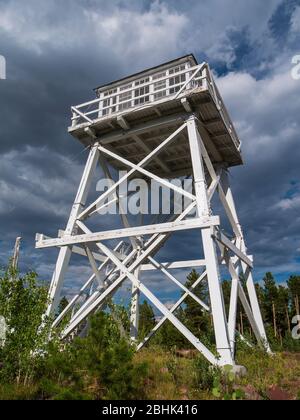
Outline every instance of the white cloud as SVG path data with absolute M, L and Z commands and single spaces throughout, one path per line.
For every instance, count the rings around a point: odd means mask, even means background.
M 300 84 L 291 78 L 290 69 L 286 68 L 282 68 L 280 73 L 273 74 L 261 80 L 257 80 L 249 74 L 245 73 L 230 73 L 224 77 L 218 79 L 217 83 L 236 124 L 238 131 L 243 142 L 243 150 L 249 157 L 259 160 L 265 153 L 269 156 L 280 153 L 282 148 L 286 148 L 288 144 L 295 141 L 295 136 L 298 136 L 300 126 L 298 117 L 300 108 Z
M 122 9 L 116 10 L 115 13 L 103 16 L 101 10 L 85 10 L 85 15 L 88 19 L 88 23 L 94 27 L 99 42 L 113 46 L 114 54 L 127 57 L 130 67 L 137 65 L 134 60 L 142 60 L 144 64 L 147 60 L 151 61 L 154 54 L 157 62 L 169 55 L 170 56 L 176 55 L 178 50 L 182 49 L 183 39 L 183 31 L 187 28 L 189 21 L 185 15 L 169 9 L 166 4 L 154 1 L 149 10 L 142 12 L 132 10 Z
M 276 208 L 278 208 L 282 210 L 289 210 L 300 209 L 300 195 L 298 195 L 291 198 L 282 199 L 277 203 Z
M 295 33 L 299 34 L 300 30 L 300 6 L 298 6 L 295 10 L 292 17 L 291 22 L 291 31 Z
M 45 148 L 33 148 L 28 146 L 21 154 L 16 151 L 11 151 L 0 156 L 0 215 L 3 217 L 16 209 L 33 209 L 41 214 L 48 213 L 66 218 L 67 212 L 67 206 L 70 207 L 71 203 L 65 203 L 66 191 L 69 196 L 76 187 L 76 180 L 81 170 L 81 166 L 77 164 L 71 159 L 49 151 Z M 42 161 L 46 158 L 48 163 L 55 160 L 57 167 L 57 174 L 46 175 L 43 165 L 39 166 L 37 164 L 36 159 Z M 59 171 L 59 167 L 68 168 L 65 172 L 64 177 Z

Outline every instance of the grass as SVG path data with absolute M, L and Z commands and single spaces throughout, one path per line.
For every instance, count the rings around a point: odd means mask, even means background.
M 149 373 L 145 385 L 146 399 L 171 400 L 193 400 L 222 399 L 224 395 L 217 399 L 213 394 L 213 385 L 203 390 L 203 380 L 200 374 L 207 376 L 209 366 L 205 367 L 205 361 L 200 373 L 197 366 L 195 355 L 191 358 L 178 357 L 175 352 L 166 351 L 158 347 L 151 347 L 136 354 L 136 360 L 147 363 L 149 367 Z M 240 378 L 236 377 L 231 387 L 244 393 L 243 399 L 263 399 L 267 400 L 278 399 L 300 399 L 300 353 L 279 353 L 270 357 L 258 350 L 244 350 L 237 354 L 238 363 L 247 367 L 247 376 Z M 217 372 L 210 374 L 218 376 Z
M 152 346 L 135 354 L 134 363 L 147 363 L 148 371 L 144 384 L 145 399 L 150 400 L 209 400 L 230 398 L 238 392 L 243 394 L 242 399 L 262 399 L 266 400 L 283 399 L 300 400 L 300 353 L 279 353 L 273 356 L 269 356 L 258 350 L 242 350 L 237 355 L 237 363 L 247 367 L 247 376 L 240 378 L 236 377 L 230 387 L 229 393 L 227 387 L 225 392 L 224 380 L 220 380 L 220 372 L 210 368 L 206 361 L 195 352 L 191 352 L 188 357 L 178 356 L 178 352 L 165 350 L 158 346 Z M 0 385 L 0 400 L 28 400 L 40 398 L 40 384 L 34 384 L 26 386 L 9 385 Z M 221 388 L 215 392 L 215 381 L 222 383 Z M 49 396 L 48 396 L 47 399 L 55 399 Z

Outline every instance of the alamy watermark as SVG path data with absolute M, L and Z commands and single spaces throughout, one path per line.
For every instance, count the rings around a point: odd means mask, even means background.
M 292 336 L 294 340 L 300 339 L 300 315 L 295 315 L 292 320 L 292 324 L 295 325 L 295 326 L 292 331 Z
M 300 54 L 298 55 L 293 56 L 292 60 L 292 64 L 293 66 L 291 71 L 291 75 L 294 80 L 300 80 Z
M 5 80 L 6 78 L 6 60 L 4 56 L 0 55 L 0 80 Z
M 161 183 L 153 179 L 148 183 L 143 179 L 136 178 L 132 179 L 128 182 L 126 171 L 120 171 L 118 181 L 116 182 L 108 178 L 100 179 L 96 187 L 97 192 L 101 192 L 103 198 L 97 204 L 97 212 L 102 215 L 128 214 L 133 215 L 160 215 L 180 214 L 193 202 L 192 188 L 193 184 L 191 178 L 182 179 L 178 178 L 169 180 L 164 178 Z

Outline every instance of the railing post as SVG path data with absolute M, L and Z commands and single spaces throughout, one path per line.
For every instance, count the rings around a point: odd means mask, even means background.
M 73 116 L 72 121 L 72 127 L 76 127 L 77 123 L 77 119 L 78 119 L 77 115 L 75 111 L 72 112 L 72 118 Z

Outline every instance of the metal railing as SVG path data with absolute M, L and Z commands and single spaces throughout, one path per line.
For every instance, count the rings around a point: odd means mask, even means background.
M 161 77 L 148 77 L 144 78 L 144 82 L 137 85 L 133 82 L 127 89 L 124 85 L 105 93 L 101 93 L 100 97 L 88 102 L 72 107 L 72 127 L 75 128 L 83 123 L 93 124 L 97 121 L 110 116 L 122 114 L 132 110 L 145 109 L 148 107 L 153 107 L 153 104 L 179 98 L 188 92 L 196 88 L 201 88 L 204 90 L 208 90 L 214 102 L 222 117 L 223 121 L 235 144 L 238 149 L 240 148 L 240 142 L 237 135 L 212 75 L 211 69 L 207 63 L 202 64 L 177 71 L 170 74 L 169 71 L 162 72 Z

